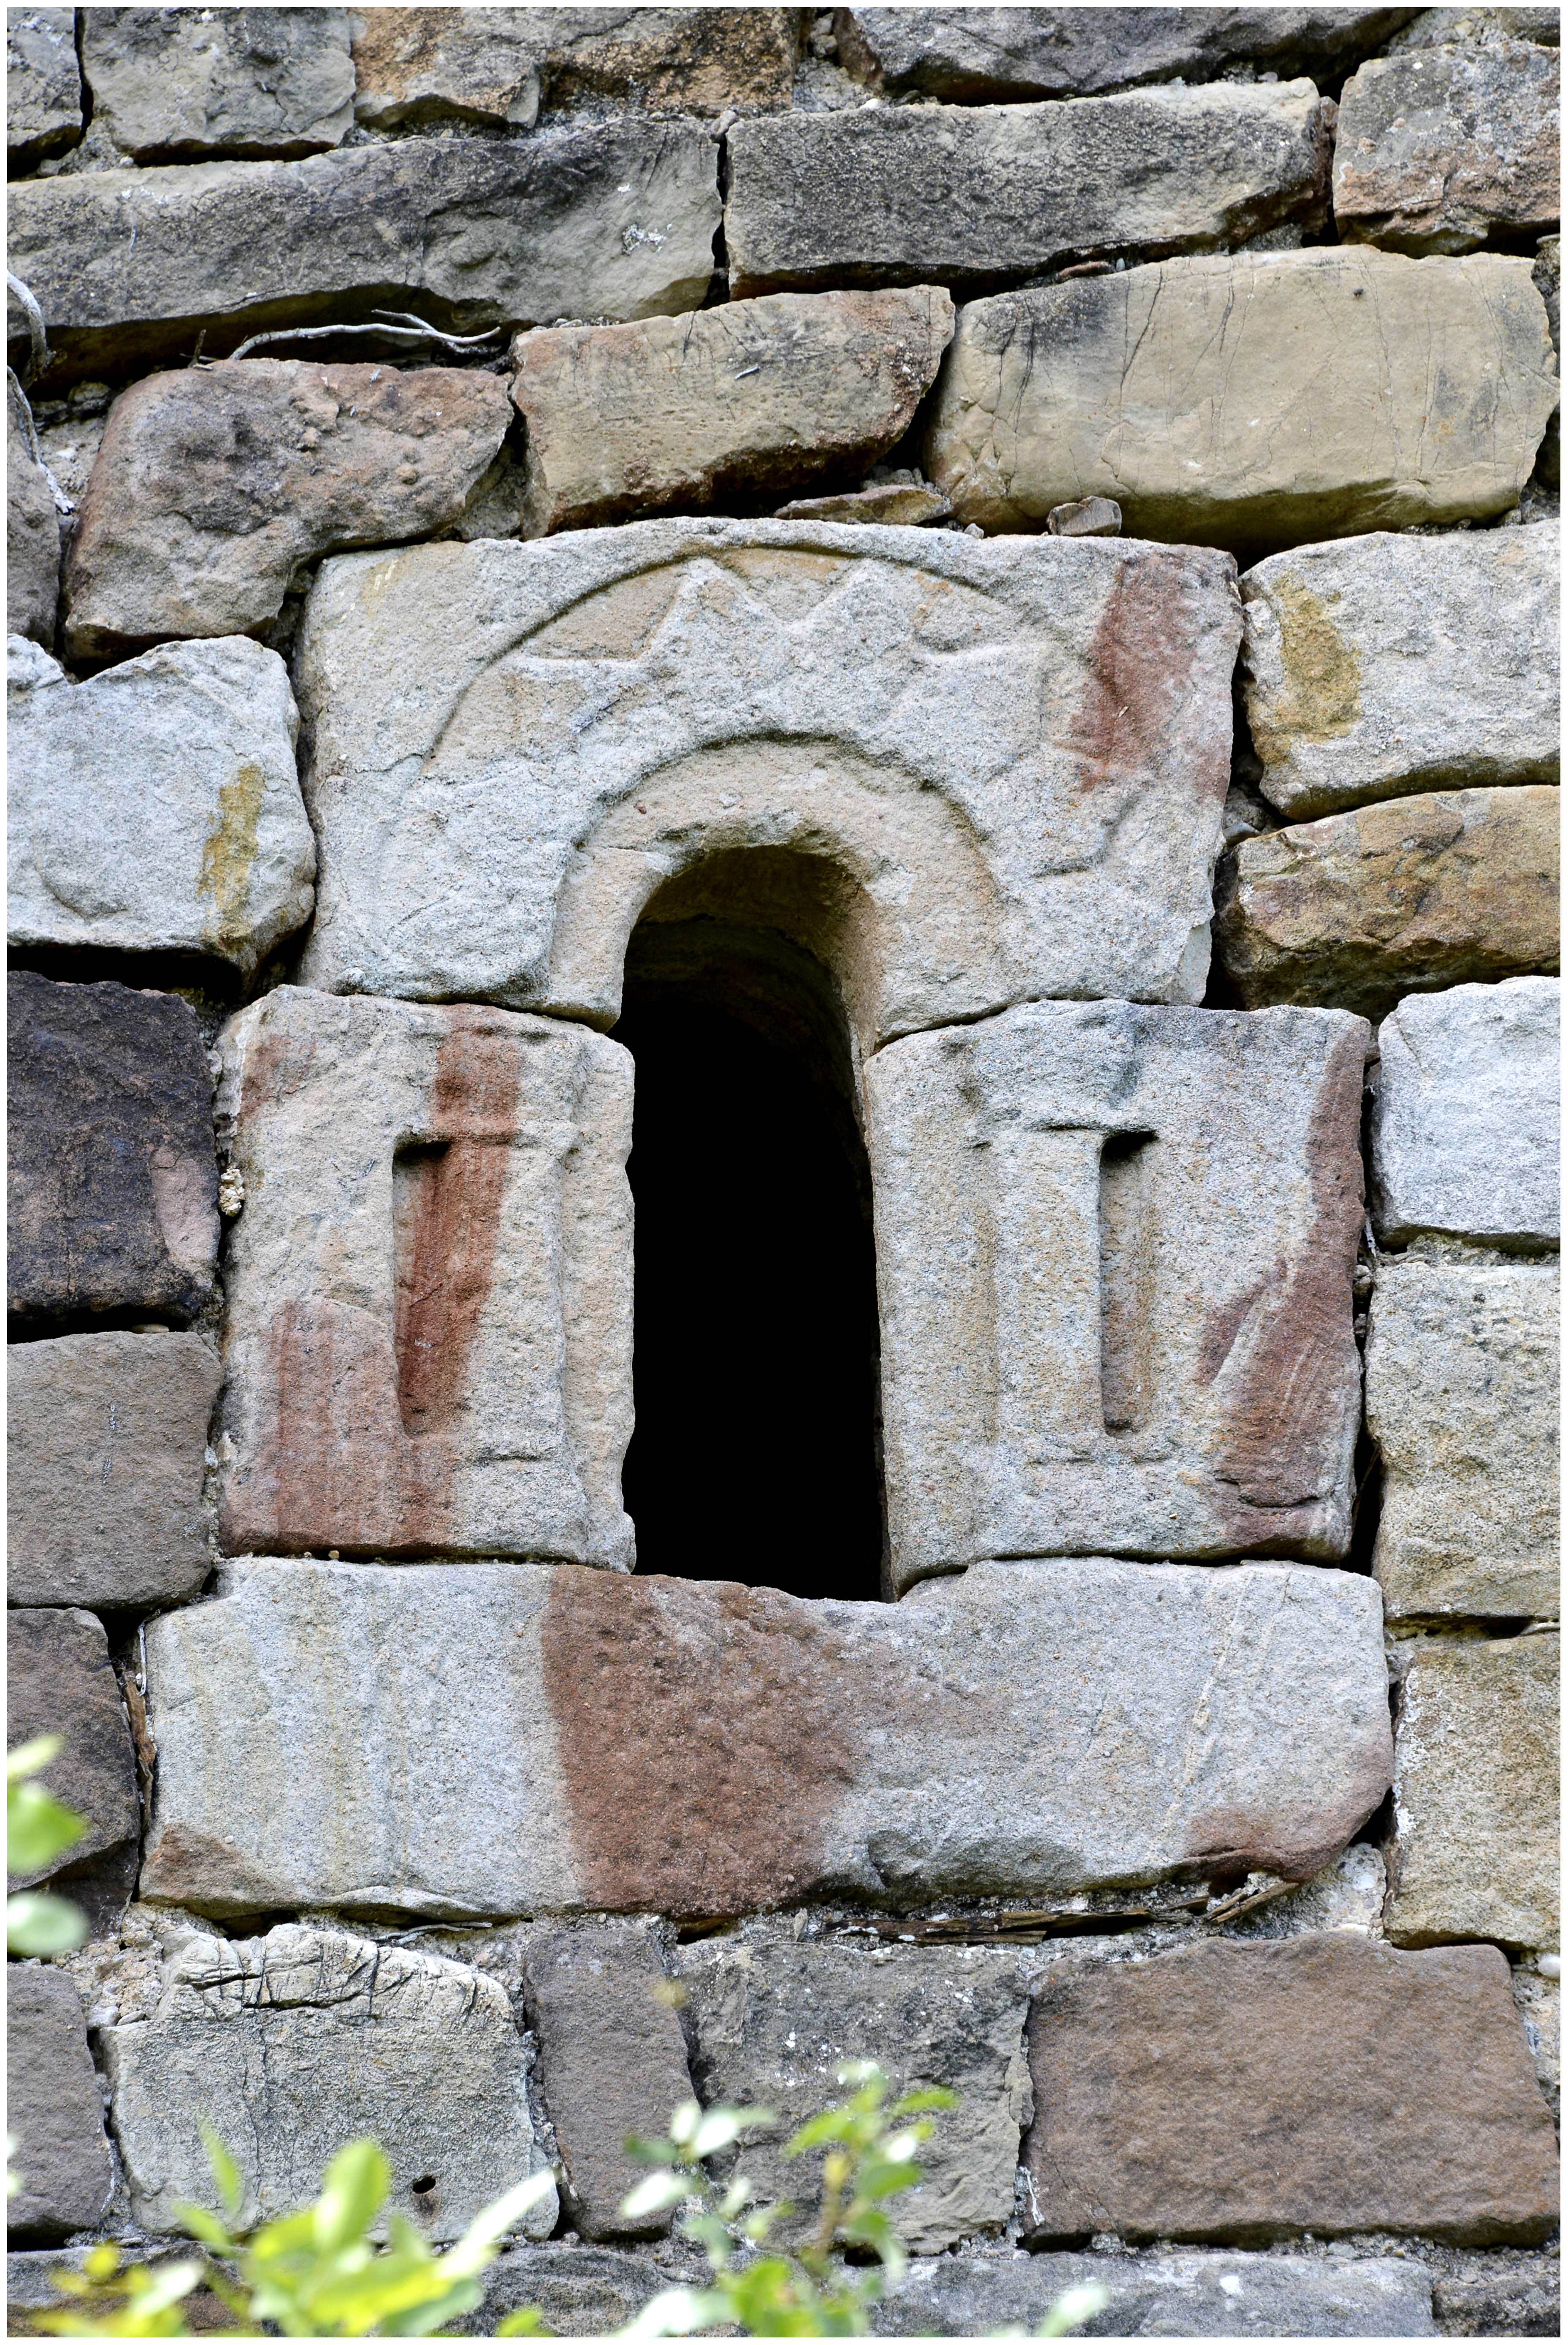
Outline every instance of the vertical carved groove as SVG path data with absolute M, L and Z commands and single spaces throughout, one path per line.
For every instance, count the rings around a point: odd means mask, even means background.
M 1147 1424 L 1153 1397 L 1149 1390 L 1153 1259 L 1148 1212 L 1153 1135 L 1140 1132 L 1108 1133 L 1101 1152 L 1099 1189 L 1100 1378 L 1103 1419 L 1106 1432 L 1134 1431 Z

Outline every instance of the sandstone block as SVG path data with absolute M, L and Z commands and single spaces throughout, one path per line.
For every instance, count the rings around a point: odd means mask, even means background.
M 836 2071 L 845 2060 L 875 2059 L 897 2092 L 943 2085 L 958 2096 L 959 2107 L 940 2117 L 920 2158 L 926 2178 L 897 2200 L 897 2228 L 916 2255 L 935 2255 L 961 2238 L 1001 2231 L 1013 2211 L 1019 2136 L 1030 2112 L 1023 2040 L 1028 1997 L 1014 1954 L 966 1947 L 874 1949 L 794 1937 L 784 1929 L 761 1926 L 733 1938 L 700 1942 L 682 1954 L 694 2076 L 703 2103 L 771 2107 L 775 2124 L 748 2131 L 737 2156 L 764 2200 L 788 2198 L 799 2210 L 796 2229 L 816 2215 L 820 2164 L 785 2158 L 783 2146 L 807 2117 L 842 2096 Z
M 1052 509 L 1047 519 L 1047 533 L 1053 536 L 1116 536 L 1121 533 L 1122 518 L 1119 506 L 1110 500 L 1096 496 L 1076 501 Z
M 777 519 L 921 526 L 949 515 L 951 509 L 946 498 L 926 486 L 912 482 L 885 482 L 841 494 L 793 500 L 778 509 Z
M 1244 2253 L 1169 2251 L 1148 2256 L 1026 2252 L 1016 2249 L 996 2256 L 945 2256 L 916 2261 L 872 2317 L 871 2334 L 881 2337 L 995 2336 L 1011 2329 L 1036 2335 L 1054 2301 L 1068 2289 L 1097 2283 L 1109 2293 L 1107 2308 L 1074 2328 L 1078 2336 L 1388 2338 L 1434 2336 L 1431 2275 L 1418 2263 L 1375 2256 L 1330 2260 Z
M 1558 1749 L 1559 1636 L 1537 1631 L 1499 1640 L 1417 1640 L 1404 1671 L 1395 1737 L 1394 1835 L 1389 1853 L 1390 1887 L 1384 1926 L 1394 1944 L 1419 1946 L 1482 1936 L 1514 1946 L 1554 1949 L 1560 1946 Z
M 540 2041 L 541 2086 L 561 2157 L 566 2212 L 583 2238 L 657 2238 L 669 2232 L 669 2212 L 628 2222 L 619 2217 L 620 2204 L 647 2172 L 624 2149 L 628 2137 L 662 2139 L 674 2108 L 693 2096 L 684 2036 L 672 2004 L 658 1995 L 666 1984 L 657 1943 L 635 1926 L 590 1925 L 543 1931 L 529 1941 L 525 1960 L 528 2012 Z
M 373 2134 L 387 2152 L 394 2174 L 389 2208 L 436 2242 L 456 2238 L 478 2212 L 540 2164 L 526 2095 L 529 2056 L 502 1986 L 480 1971 L 405 1948 L 309 1925 L 283 1924 L 260 1938 L 232 1942 L 193 1932 L 171 1960 L 159 2005 L 150 2019 L 105 2028 L 100 2037 L 135 2220 L 153 2231 L 176 2229 L 179 2199 L 207 2203 L 212 2188 L 198 2125 L 205 2116 L 236 2160 L 246 2187 L 245 2225 L 278 2218 L 316 2197 L 327 2162 L 347 2138 Z M 518 2227 L 529 2238 L 548 2237 L 558 2217 L 553 2190 Z
M 150 1336 L 114 1332 L 11 1345 L 8 1351 L 10 1603 L 125 1607 L 180 1600 L 197 1593 L 211 1565 L 201 1504 L 207 1427 L 223 1374 L 214 1348 L 195 1334 Z
M 21 2188 L 8 2203 L 8 2229 L 13 2236 L 54 2238 L 98 2225 L 107 2209 L 113 2181 L 111 2153 L 105 2132 L 101 2095 L 76 1990 L 64 1973 L 53 1967 L 17 1964 L 7 1966 L 8 2129 L 16 2138 L 11 2163 L 20 2177 Z
M 671 2284 L 672 2275 L 653 2260 L 627 2251 L 602 2247 L 584 2248 L 561 2244 L 503 2251 L 483 2275 L 485 2297 L 477 2310 L 450 2321 L 449 2334 L 493 2338 L 503 2317 L 521 2309 L 536 2308 L 541 2312 L 546 2331 L 557 2337 L 603 2338 L 625 2327 L 653 2296 Z
M 511 416 L 504 384 L 486 372 L 441 367 L 414 369 L 262 359 L 152 375 L 123 393 L 114 406 L 83 504 L 66 569 L 65 643 L 72 658 L 116 658 L 167 636 L 219 636 L 257 632 L 278 614 L 291 578 L 323 552 L 421 536 L 460 520 L 501 452 Z
M 19 407 L 23 396 L 13 376 L 7 390 L 7 559 L 6 576 L 7 634 L 29 637 L 48 647 L 54 644 L 60 581 L 60 521 L 47 473 L 30 452 Z
M 528 490 L 522 534 L 534 536 L 681 507 L 693 509 L 742 497 L 766 500 L 801 483 L 847 470 L 857 477 L 903 437 L 952 337 L 952 301 L 941 288 L 920 287 L 908 291 L 787 296 L 728 304 L 681 319 L 538 330 L 514 343 L 511 395 L 526 421 Z
M 1559 771 L 1559 552 L 1555 527 L 1545 525 L 1432 538 L 1377 533 L 1271 556 L 1240 579 L 1244 614 L 1241 681 L 1249 727 L 1262 767 L 1259 788 L 1287 819 L 1303 819 L 1370 800 L 1438 787 L 1556 781 Z
M 724 229 L 733 295 L 936 281 L 980 292 L 1085 259 L 1211 249 L 1290 222 L 1319 218 L 1326 202 L 1328 135 L 1316 87 L 1305 79 L 1279 85 L 1148 90 L 1074 105 L 1007 108 L 878 108 L 827 114 L 789 114 L 738 125 L 729 133 Z
M 1556 1618 L 1558 1611 L 1559 1275 L 1555 1264 L 1442 1262 L 1412 1258 L 1381 1264 L 1370 1314 L 1366 1358 L 1367 1419 L 1383 1463 L 1382 1508 L 1373 1558 L 1391 1619 Z
M 946 533 L 716 519 L 657 523 L 525 544 L 444 545 L 324 564 L 303 617 L 296 672 L 315 744 L 306 796 L 324 848 L 319 909 L 302 974 L 317 987 L 541 1007 L 609 1027 L 619 1015 L 626 939 L 652 898 L 673 918 L 713 856 L 748 874 L 760 917 L 832 969 L 862 1047 L 1037 993 L 1196 1000 L 1205 981 L 1212 866 L 1229 769 L 1236 604 L 1223 558 L 1107 542 L 984 544 Z
M 895 1587 L 986 1557 L 1116 1551 L 1150 1557 L 1293 1552 L 1330 1561 L 1345 1553 L 1360 1396 L 1350 1284 L 1363 1208 L 1358 1137 L 1365 1024 L 1334 1010 L 1234 1012 L 1053 1003 L 1028 1005 L 972 1027 L 911 1038 L 876 1055 L 865 1074 L 877 1242 L 888 1526 Z
M 963 310 L 934 403 L 924 466 L 962 519 L 997 533 L 1040 527 L 1052 506 L 1092 493 L 1115 499 L 1133 536 L 1226 545 L 1251 556 L 1306 541 L 1500 513 L 1517 502 L 1559 394 L 1544 312 L 1526 261 L 1488 255 L 1433 265 L 1358 249 L 1193 257 L 974 302 Z
M 247 1561 L 220 1566 L 217 1599 L 148 1624 L 147 1638 L 158 1801 L 141 1893 L 221 1915 L 306 1907 L 478 1917 L 577 1910 L 714 1916 L 843 1895 L 900 1906 L 951 1895 L 1051 1894 L 1249 1867 L 1309 1879 L 1351 1838 L 1387 1790 L 1391 1750 L 1378 1589 L 1370 1579 L 1320 1568 L 1156 1566 L 1101 1559 L 986 1565 L 922 1588 L 898 1606 L 804 1601 L 765 1589 L 553 1568 Z
M 1196 84 L 1241 64 L 1320 77 L 1378 49 L 1415 10 L 1399 8 L 1121 9 L 1087 7 L 959 9 L 913 6 L 835 10 L 840 58 L 889 96 L 915 93 L 964 104 L 1083 97 L 1179 76 Z
M 638 317 L 693 310 L 708 290 L 719 212 L 716 142 L 697 124 L 645 124 L 630 119 L 546 142 L 408 139 L 348 148 L 295 162 L 221 162 L 68 176 L 18 188 L 11 198 L 11 265 L 39 299 L 56 356 L 52 382 L 112 371 L 117 380 L 189 353 L 204 331 L 207 359 L 224 357 L 257 330 L 366 320 L 376 310 L 412 310 L 457 333 L 545 322 L 561 316 Z
M 532 1554 L 628 1568 L 632 1528 L 620 1504 L 620 1464 L 631 1429 L 632 1205 L 622 1170 L 631 1137 L 632 1060 L 620 1046 L 575 1026 L 469 1006 L 432 1009 L 278 988 L 229 1021 L 219 1102 L 248 1199 L 230 1244 L 221 1515 L 227 1547 L 370 1553 Z
M 168 645 L 75 685 L 46 651 L 13 642 L 8 661 L 8 936 L 13 948 L 66 947 L 213 955 L 249 973 L 309 918 L 314 901 L 315 843 L 300 796 L 295 761 L 298 715 L 283 659 L 247 637 Z
M 1340 237 L 1415 255 L 1469 252 L 1495 239 L 1552 228 L 1561 214 L 1559 138 L 1560 70 L 1557 51 L 1527 42 L 1506 40 L 1420 48 L 1364 63 L 1346 84 L 1341 96 L 1333 171 L 1333 206 Z
M 74 1868 L 139 1835 L 140 1810 L 130 1731 L 103 1627 L 94 1614 L 76 1609 L 9 1610 L 7 1748 L 51 1732 L 61 1736 L 64 1746 L 43 1777 L 53 1795 L 86 1820 L 87 1830 L 70 1849 L 28 1879 L 41 1882 L 68 1865 Z
M 69 986 L 15 970 L 8 978 L 10 1313 L 30 1325 L 145 1313 L 187 1323 L 211 1292 L 218 1234 L 210 1073 L 195 1014 L 178 996 L 130 990 L 116 983 Z
M 541 10 L 534 8 L 410 7 L 357 9 L 351 18 L 355 120 L 377 130 L 405 129 L 444 122 L 469 122 L 492 131 L 532 127 L 539 113 L 541 62 L 548 46 Z
M 1252 2245 L 1305 2231 L 1318 2238 L 1375 2230 L 1478 2245 L 1537 2242 L 1555 2225 L 1557 2160 L 1550 2120 L 1537 2090 L 1512 2004 L 1505 1959 L 1492 1947 L 1469 1946 L 1413 1954 L 1346 1932 L 1252 1944 L 1215 1941 L 1189 1951 L 1046 1977 L 1033 2005 L 1029 2041 L 1036 2117 L 1024 2147 L 1029 2200 L 1026 2235 L 1044 2246 L 1111 2230 L 1128 2239 L 1209 2238 Z
M 6 21 L 6 90 L 9 168 L 13 176 L 32 170 L 42 157 L 64 151 L 79 141 L 82 128 L 82 88 L 76 46 L 74 8 L 35 7 L 8 10 Z
M 1283 1000 L 1340 1007 L 1379 1020 L 1410 992 L 1559 968 L 1561 789 L 1553 786 L 1463 790 L 1391 800 L 1244 839 L 1217 889 L 1216 947 L 1219 966 L 1249 1009 Z
M 1371 1204 L 1374 1225 L 1382 1243 L 1398 1246 L 1422 1231 L 1511 1247 L 1556 1249 L 1559 1229 L 1560 980 L 1528 976 L 1492 986 L 1462 985 L 1442 994 L 1408 996 L 1381 1025 L 1371 1119 Z
M 94 127 L 137 164 L 192 162 L 216 157 L 298 157 L 336 147 L 353 126 L 355 85 L 347 9 L 244 7 L 213 10 L 93 7 L 82 15 L 82 66 L 92 98 Z

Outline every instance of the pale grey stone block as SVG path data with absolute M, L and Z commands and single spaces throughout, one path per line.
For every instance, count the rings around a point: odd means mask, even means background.
M 1405 1259 L 1381 1264 L 1369 1320 L 1366 1356 L 1367 1421 L 1383 1464 L 1382 1506 L 1372 1562 L 1391 1619 L 1556 1618 L 1559 1609 L 1559 1273 L 1556 1264 Z
M 309 918 L 314 902 L 315 843 L 301 797 L 294 757 L 298 719 L 283 659 L 245 636 L 163 646 L 76 685 L 43 649 L 13 637 L 8 649 L 8 939 L 14 948 L 66 947 L 213 955 L 249 972 Z
M 1346 1552 L 1360 1388 L 1350 1286 L 1362 1214 L 1359 1122 L 1367 1024 L 1341 1011 L 1272 1010 L 1259 1013 L 1052 1003 L 1027 1005 L 971 1027 L 910 1038 L 877 1054 L 865 1073 L 875 1206 L 889 1538 L 895 1586 L 987 1556 L 1115 1551 L 1152 1557 L 1293 1552 L 1331 1561 Z
M 6 595 L 8 636 L 25 636 L 47 647 L 54 644 L 60 584 L 60 523 L 53 490 L 44 467 L 31 453 L 21 412 L 22 392 L 14 377 L 8 384 L 6 441 L 7 486 Z
M 1363 64 L 1342 88 L 1333 168 L 1333 211 L 1340 237 L 1417 255 L 1466 252 L 1495 239 L 1551 229 L 1561 217 L 1560 68 L 1556 48 L 1494 38 L 1413 49 Z
M 1242 686 L 1249 729 L 1263 769 L 1259 787 L 1290 822 L 1371 801 L 1444 787 L 1556 781 L 1560 768 L 1559 604 L 1560 555 L 1556 526 L 1543 525 L 1431 538 L 1381 533 L 1298 548 L 1266 560 L 1243 574 Z
M 389 2212 L 401 2215 L 436 2243 L 457 2238 L 477 2213 L 543 2162 L 531 2130 L 527 2084 L 531 2058 L 503 1988 L 479 1970 L 410 1950 L 310 1925 L 283 1924 L 261 1938 L 234 1942 L 193 1932 L 169 1960 L 162 1995 L 151 2018 L 103 2028 L 99 2042 L 113 2092 L 113 2119 L 136 2220 L 150 2230 L 177 2228 L 179 2200 L 210 2203 L 213 2187 L 199 2128 L 206 2117 L 236 2161 L 245 2186 L 244 2226 L 289 2214 L 316 2197 L 329 2159 L 351 2137 L 374 2135 L 393 2167 Z M 516 2227 L 527 2238 L 549 2237 L 558 2214 L 554 2188 Z
M 220 1568 L 216 1600 L 159 1619 L 147 1629 L 150 1718 L 160 1760 L 143 1897 L 222 1915 L 313 1907 L 476 1919 L 559 1911 L 739 1914 L 832 1895 L 902 1907 L 946 1895 L 1043 1895 L 1252 1869 L 1302 1881 L 1321 1871 L 1381 1802 L 1389 1782 L 1391 1741 L 1378 1589 L 1371 1579 L 1318 1567 L 1261 1564 L 1222 1569 L 1087 1558 L 977 1566 L 893 1605 L 804 1601 L 766 1589 L 524 1565 L 376 1566 L 249 1558 Z
M 395 1554 L 534 1555 L 628 1568 L 632 1528 L 620 1504 L 620 1465 L 632 1427 L 632 1225 L 624 1164 L 631 1139 L 632 1060 L 619 1045 L 574 1025 L 483 1009 L 335 998 L 286 986 L 238 1014 L 224 1030 L 218 1107 L 247 1200 L 229 1250 L 221 1509 L 227 1548 Z
M 1381 1025 L 1371 1123 L 1372 1213 L 1380 1239 L 1395 1246 L 1425 1231 L 1522 1249 L 1556 1248 L 1559 1232 L 1560 979 L 1529 976 L 1406 998 Z
M 349 51 L 349 12 L 338 8 L 90 8 L 82 12 L 82 64 L 93 103 L 93 125 L 135 162 L 192 162 L 217 157 L 298 157 L 338 146 L 353 125 L 355 79 Z
M 320 900 L 302 975 L 324 989 L 496 1001 L 613 1024 L 630 931 L 655 897 L 672 918 L 706 858 L 765 848 L 755 887 L 775 890 L 764 918 L 833 969 L 863 1054 L 891 1036 L 1037 994 L 1199 1000 L 1206 980 L 1212 869 L 1229 758 L 1231 674 L 1239 612 L 1226 557 L 1112 541 L 976 542 L 922 530 L 715 519 L 659 522 L 521 544 L 481 543 L 337 558 L 319 571 L 301 624 L 297 674 L 315 745 L 305 791 L 324 848 Z

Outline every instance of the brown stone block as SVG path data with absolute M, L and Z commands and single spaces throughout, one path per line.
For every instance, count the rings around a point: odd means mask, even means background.
M 10 2163 L 20 2176 L 20 2188 L 8 2204 L 8 2230 L 15 2238 L 56 2239 L 99 2223 L 106 2213 L 113 2181 L 111 2154 L 104 2128 L 102 2101 L 76 1989 L 62 1971 L 28 1964 L 11 1966 L 7 1981 L 8 2127 L 16 2139 Z
M 1169 2238 L 1253 2244 L 1307 2232 L 1320 2238 L 1367 2231 L 1422 2234 L 1458 2245 L 1533 2244 L 1558 2222 L 1556 2147 L 1510 1994 L 1508 1964 L 1493 1947 L 1466 1946 L 1411 1954 L 1346 1932 L 1267 1942 L 1213 1941 L 1195 1950 L 1048 1979 L 1037 1995 L 1029 2029 L 1036 2117 L 1026 2141 L 1030 2243 L 1046 2247 L 1109 2231 L 1133 2241 Z
M 103 1627 L 91 1613 L 75 1609 L 15 1609 L 8 1614 L 8 1749 L 46 1734 L 59 1734 L 64 1748 L 45 1771 L 44 1783 L 56 1798 L 87 1820 L 86 1833 L 56 1860 L 26 1878 L 34 1883 L 81 1865 L 139 1834 L 140 1809 L 130 1731 Z

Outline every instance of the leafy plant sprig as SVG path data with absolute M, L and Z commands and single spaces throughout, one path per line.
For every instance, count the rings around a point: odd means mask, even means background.
M 88 1828 L 86 1820 L 59 1802 L 42 1783 L 32 1781 L 57 1757 L 63 1745 L 58 1734 L 38 1737 L 6 1753 L 7 1818 L 7 1872 L 12 1877 L 35 1873 L 80 1840 Z M 23 1891 L 7 1897 L 7 1944 L 10 1955 L 47 1955 L 70 1951 L 84 1942 L 87 1927 L 86 1917 L 74 1903 L 49 1893 Z

